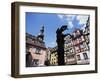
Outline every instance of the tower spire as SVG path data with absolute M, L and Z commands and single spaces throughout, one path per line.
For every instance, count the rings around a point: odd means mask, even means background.
M 43 41 L 44 39 L 44 26 L 42 26 L 40 30 L 40 32 L 37 37 L 40 41 Z

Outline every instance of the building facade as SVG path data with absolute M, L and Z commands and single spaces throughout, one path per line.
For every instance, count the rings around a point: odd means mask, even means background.
M 76 57 L 77 61 L 77 64 L 89 64 L 89 51 L 88 46 L 86 42 L 86 40 L 84 34 L 82 30 L 77 29 L 77 31 L 76 29 L 73 33 L 73 45 L 75 48 Z
M 57 51 L 57 47 L 53 47 L 55 48 L 50 49 L 50 65 L 53 66 L 58 65 L 58 58 Z
M 64 40 L 65 40 L 64 49 L 65 55 L 64 53 L 65 59 L 65 64 L 76 64 L 77 63 L 76 60 L 76 55 L 75 50 L 73 45 L 72 36 L 70 34 L 66 36 Z
M 89 64 L 90 62 L 90 51 L 89 47 L 90 49 L 89 45 L 90 41 L 90 37 L 88 36 L 90 36 L 90 32 L 89 27 L 90 26 L 89 23 L 89 18 L 88 18 L 85 28 L 82 30 L 78 30 L 74 31 L 73 36 L 74 34 L 73 45 L 75 46 L 76 56 L 77 60 L 77 64 Z
M 67 35 L 64 39 L 65 40 L 64 47 L 64 56 L 66 66 L 67 65 L 69 65 L 72 64 L 70 65 L 75 64 L 89 64 L 90 62 L 90 45 L 89 47 L 90 41 L 90 34 L 89 25 L 90 27 L 89 22 L 89 18 L 88 18 L 85 28 L 81 30 L 79 29 L 75 29 L 73 32 L 73 33 Z M 57 55 L 58 57 L 57 52 L 57 48 L 53 48 L 52 52 L 51 50 L 50 59 L 50 65 L 58 65 L 57 60 Z
M 26 67 L 40 66 L 45 66 L 46 57 L 47 53 L 46 55 L 47 49 L 44 42 L 43 41 L 44 37 L 43 32 L 44 32 L 44 28 L 42 27 L 41 31 L 40 29 L 40 34 L 38 36 L 34 36 L 30 34 L 26 33 Z

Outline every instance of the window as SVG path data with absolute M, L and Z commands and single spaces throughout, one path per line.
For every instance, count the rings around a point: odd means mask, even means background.
M 68 46 L 68 44 L 65 44 L 65 48 L 69 47 Z
M 71 46 L 71 43 L 69 41 L 68 46 Z
M 79 40 L 81 40 L 77 38 L 77 44 L 79 44 Z
M 86 33 L 88 33 L 88 28 L 86 28 Z
M 83 49 L 84 47 L 84 45 L 82 44 L 80 44 L 80 48 Z
M 88 57 L 87 53 L 83 53 L 84 58 L 85 60 L 89 58 Z
M 66 50 L 66 53 L 69 53 L 69 50 Z
M 75 50 L 78 51 L 79 49 L 80 51 L 79 46 L 75 46 Z
M 77 31 L 77 35 L 80 35 L 80 31 L 78 29 Z
M 90 35 L 88 35 L 88 44 L 90 41 Z
M 85 36 L 85 37 L 87 44 L 89 41 L 89 37 L 87 36 Z
M 79 39 L 79 43 L 83 42 L 82 41 L 81 36 Z
M 80 55 L 77 55 L 77 59 L 80 60 L 81 60 L 81 59 Z
M 73 53 L 74 52 L 72 47 L 71 49 L 70 47 L 70 52 Z
M 90 33 L 89 27 L 88 29 L 88 33 Z
M 82 41 L 84 41 L 84 37 L 82 35 L 81 37 Z
M 65 44 L 68 44 L 67 40 L 65 40 Z
M 36 53 L 39 54 L 40 54 L 41 49 L 40 48 L 36 48 Z
M 76 45 L 77 44 L 77 40 L 73 40 L 73 45 Z
M 84 50 L 88 50 L 88 45 L 85 43 L 87 42 L 83 43 L 84 49 Z

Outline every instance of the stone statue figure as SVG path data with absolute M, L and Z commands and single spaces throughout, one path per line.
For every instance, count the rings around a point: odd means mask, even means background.
M 64 31 L 67 30 L 68 30 L 67 25 L 63 25 L 63 26 L 60 27 L 62 28 L 58 28 L 56 32 L 56 37 L 57 39 L 56 40 L 58 48 L 57 50 L 58 58 L 58 65 L 65 65 L 64 54 L 64 39 L 66 35 L 67 34 L 63 34 Z

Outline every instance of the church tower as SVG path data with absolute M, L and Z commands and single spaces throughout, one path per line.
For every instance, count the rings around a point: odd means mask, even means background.
M 44 26 L 42 26 L 40 30 L 40 32 L 37 37 L 39 40 L 40 41 L 42 41 L 43 43 L 44 37 Z

